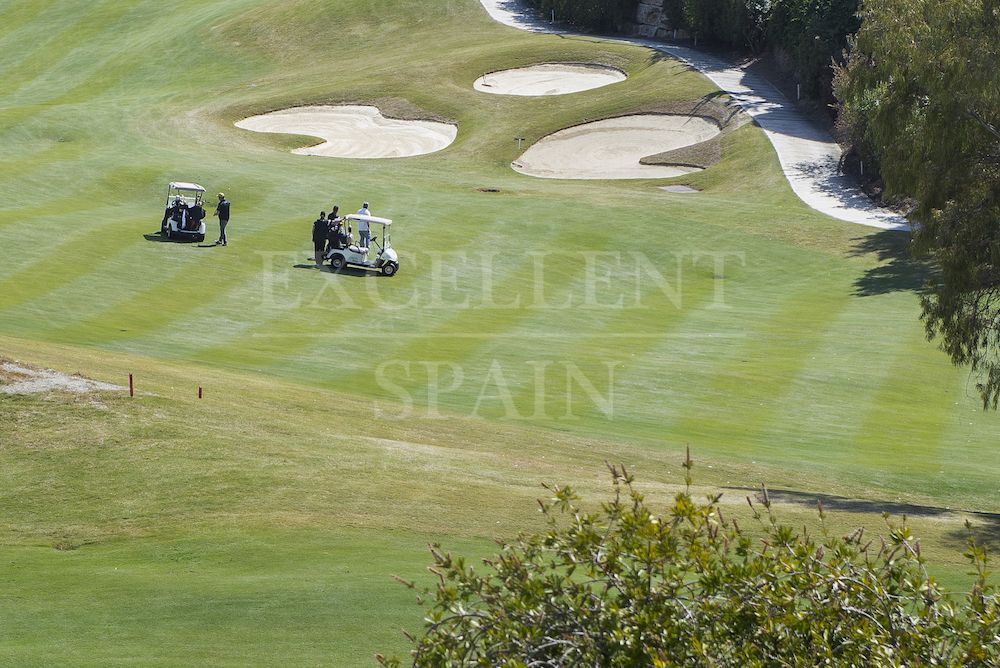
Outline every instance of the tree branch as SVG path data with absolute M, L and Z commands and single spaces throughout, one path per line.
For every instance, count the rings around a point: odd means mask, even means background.
M 976 121 L 985 129 L 993 135 L 1000 141 L 1000 129 L 990 123 L 975 110 L 967 107 L 967 113 L 972 119 Z

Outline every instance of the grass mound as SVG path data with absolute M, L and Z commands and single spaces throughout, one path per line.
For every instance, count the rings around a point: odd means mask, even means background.
M 749 123 L 751 119 L 734 104 L 728 104 L 713 95 L 697 101 L 687 102 L 676 102 L 653 106 L 651 111 L 709 118 L 720 126 L 720 134 L 705 141 L 691 145 L 643 157 L 639 163 L 646 165 L 677 165 L 705 169 L 720 162 L 723 156 L 723 136 Z

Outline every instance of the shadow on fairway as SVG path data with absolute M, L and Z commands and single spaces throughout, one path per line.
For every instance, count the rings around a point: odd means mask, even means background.
M 865 271 L 864 275 L 855 280 L 855 295 L 860 296 L 873 296 L 902 291 L 925 292 L 927 283 L 934 275 L 932 263 L 912 257 L 910 250 L 910 235 L 897 231 L 888 230 L 874 233 L 855 240 L 856 244 L 850 255 L 857 257 L 875 254 L 880 264 Z
M 888 513 L 892 515 L 915 517 L 937 517 L 960 513 L 982 519 L 995 525 L 996 540 L 1000 541 L 1000 513 L 980 512 L 879 500 L 863 499 L 855 499 L 828 494 L 768 488 L 767 493 L 772 502 L 801 505 L 813 508 L 821 501 L 825 510 L 855 513 L 875 514 Z M 762 501 L 760 488 L 734 487 L 724 487 L 723 489 L 748 493 L 755 503 Z
M 195 243 L 195 239 L 173 238 L 168 238 L 165 236 L 154 233 L 149 233 L 142 236 L 148 241 L 162 243 L 170 243 L 187 245 Z M 197 247 L 211 247 L 216 244 L 210 244 L 200 245 Z
M 829 511 L 868 514 L 879 514 L 886 513 L 898 517 L 941 518 L 950 516 L 955 522 L 967 516 L 972 525 L 971 533 L 966 527 L 953 529 L 943 534 L 944 539 L 949 545 L 960 549 L 966 546 L 970 535 L 974 536 L 978 544 L 993 552 L 1000 550 L 1000 513 L 985 512 L 867 499 L 855 499 L 827 494 L 768 488 L 767 492 L 771 502 L 799 505 L 815 509 L 818 501 L 822 502 L 824 510 Z M 724 487 L 723 489 L 747 494 L 756 504 L 763 501 L 760 488 Z
M 990 515 L 979 513 L 973 513 L 977 518 L 982 519 L 981 523 L 972 522 L 971 531 L 965 527 L 947 532 L 944 537 L 948 544 L 960 549 L 966 547 L 970 535 L 974 537 L 977 544 L 987 549 L 990 553 L 995 554 L 1000 547 L 1000 519 L 994 515 Z
M 382 277 L 381 273 L 370 272 L 359 268 L 347 266 L 338 271 L 331 268 L 327 265 L 323 265 L 319 268 L 313 263 L 300 263 L 293 265 L 293 268 L 311 270 L 317 270 L 324 273 L 337 274 L 346 276 L 361 277 L 371 276 L 376 277 Z

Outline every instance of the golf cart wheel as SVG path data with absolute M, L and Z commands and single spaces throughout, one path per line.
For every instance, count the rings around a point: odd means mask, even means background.
M 330 267 L 335 270 L 339 270 L 343 268 L 346 264 L 346 260 L 344 256 L 338 253 L 333 255 L 330 260 Z
M 398 264 L 391 262 L 384 265 L 381 270 L 383 275 L 389 277 L 395 275 L 398 269 Z
M 171 239 L 173 236 L 172 230 L 168 224 L 165 234 L 166 238 Z
M 195 236 L 195 240 L 198 242 L 202 242 L 205 240 L 205 236 L 200 234 Z

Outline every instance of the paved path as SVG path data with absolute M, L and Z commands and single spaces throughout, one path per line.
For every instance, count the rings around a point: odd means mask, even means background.
M 646 39 L 625 37 L 609 40 L 643 46 L 674 56 L 701 72 L 723 91 L 730 95 L 760 126 L 775 148 L 782 168 L 794 192 L 811 208 L 843 221 L 884 229 L 909 230 L 911 225 L 901 216 L 877 206 L 864 194 L 852 178 L 838 174 L 837 168 L 841 154 L 840 147 L 829 134 L 809 121 L 772 85 L 765 79 L 715 57 L 690 48 Z M 493 19 L 510 26 L 534 32 L 558 34 L 574 34 L 539 18 L 521 5 L 519 0 L 479 0 Z

